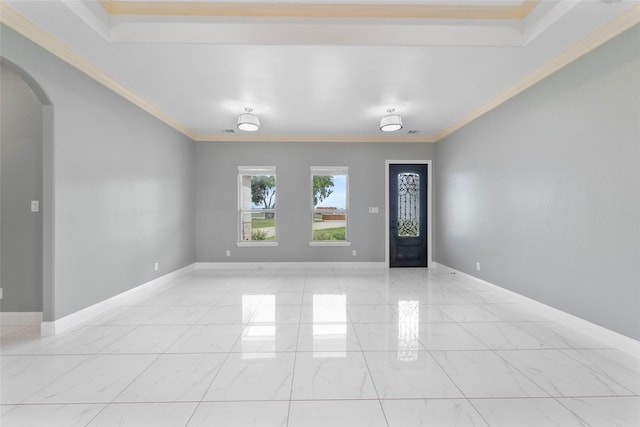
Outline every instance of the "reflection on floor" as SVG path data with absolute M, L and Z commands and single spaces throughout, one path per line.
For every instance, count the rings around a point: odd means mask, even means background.
M 411 269 L 389 270 L 203 270 L 128 303 L 72 332 L 55 337 L 40 338 L 34 329 L 7 326 L 2 328 L 1 426 L 136 426 L 256 426 L 321 427 L 501 426 L 640 426 L 640 360 L 524 308 L 504 294 L 475 281 L 445 274 L 442 270 Z

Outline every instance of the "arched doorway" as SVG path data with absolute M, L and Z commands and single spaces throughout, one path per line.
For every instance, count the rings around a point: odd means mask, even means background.
M 0 119 L 1 123 L 0 178 L 0 232 L 2 236 L 0 248 L 0 276 L 3 293 L 0 308 L 4 322 L 29 324 L 52 318 L 53 296 L 52 274 L 53 234 L 52 220 L 53 214 L 52 106 L 44 91 L 26 72 L 5 58 L 0 58 Z

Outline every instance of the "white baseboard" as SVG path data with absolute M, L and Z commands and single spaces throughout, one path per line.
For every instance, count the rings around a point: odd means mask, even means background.
M 194 264 L 196 270 L 216 269 L 258 270 L 289 269 L 316 269 L 320 268 L 325 269 L 374 269 L 387 268 L 386 262 L 198 262 Z
M 488 286 L 492 289 L 502 293 L 521 304 L 552 321 L 556 321 L 568 327 L 589 335 L 609 346 L 613 347 L 637 357 L 640 353 L 640 341 L 631 338 L 558 309 L 522 295 L 453 268 L 434 262 L 434 267 L 444 269 L 450 272 L 454 272 L 458 275 L 483 284 Z
M 76 328 L 96 317 L 104 314 L 125 302 L 129 302 L 134 298 L 159 289 L 171 283 L 177 279 L 194 271 L 195 263 L 185 267 L 164 275 L 107 299 L 75 312 L 54 321 L 42 322 L 41 329 L 41 336 L 47 336 L 56 335 Z
M 0 312 L 0 325 L 23 326 L 37 326 L 41 324 L 42 320 L 42 312 Z

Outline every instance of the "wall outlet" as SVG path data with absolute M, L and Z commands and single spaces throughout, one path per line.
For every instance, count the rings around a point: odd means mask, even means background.
M 0 288 L 0 300 L 4 299 L 3 298 L 3 290 L 4 289 Z
M 481 266 L 479 261 L 477 262 L 476 263 L 476 270 L 479 271 L 481 270 Z
M 231 256 L 231 252 L 230 250 L 226 250 L 226 256 L 229 257 Z
M 370 207 L 369 206 L 368 211 L 371 214 L 375 214 L 379 213 L 379 208 L 377 207 Z
M 32 200 L 30 206 L 31 212 L 39 212 L 39 201 L 37 200 Z
M 158 271 L 159 267 L 159 263 L 157 262 L 155 262 L 154 265 L 154 270 L 157 271 Z
M 352 256 L 355 256 L 353 257 L 357 256 L 357 252 L 354 248 L 354 250 L 352 250 Z

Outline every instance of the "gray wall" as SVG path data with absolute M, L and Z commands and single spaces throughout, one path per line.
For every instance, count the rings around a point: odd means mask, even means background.
M 435 260 L 636 339 L 640 337 L 640 25 L 635 27 L 437 144 L 435 168 L 436 226 Z M 475 271 L 475 261 L 481 261 L 481 271 Z
M 326 143 L 198 143 L 196 150 L 196 193 L 197 261 L 205 262 L 384 262 L 385 254 L 385 160 L 429 160 L 433 158 L 434 144 Z M 277 166 L 277 201 L 278 247 L 237 248 L 238 233 L 237 204 L 237 166 Z M 349 166 L 350 202 L 349 239 L 352 243 L 352 247 L 309 247 L 310 233 L 310 166 Z M 379 207 L 379 214 L 368 214 L 368 207 Z M 231 257 L 224 256 L 227 249 L 231 250 Z M 353 249 L 357 250 L 357 257 L 352 256 Z
M 42 112 L 43 106 L 35 93 L 16 71 L 6 64 L 0 63 L 0 186 L 0 236 L 0 285 L 4 293 L 3 300 L 0 304 L 0 311 L 15 312 L 42 312 L 42 212 L 32 213 L 30 209 L 30 200 L 43 200 L 42 177 L 43 116 Z
M 53 104 L 53 176 L 44 176 L 45 184 L 53 182 L 54 215 L 53 224 L 53 305 L 50 313 L 45 309 L 45 320 L 57 319 L 71 313 L 194 262 L 195 258 L 194 199 L 194 163 L 195 143 L 3 25 L 1 31 L 1 54 L 23 69 L 41 86 Z M 159 271 L 154 271 L 155 261 L 159 262 Z

